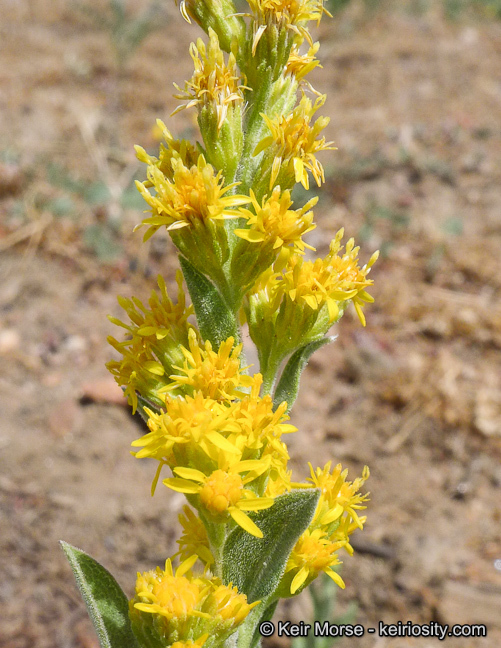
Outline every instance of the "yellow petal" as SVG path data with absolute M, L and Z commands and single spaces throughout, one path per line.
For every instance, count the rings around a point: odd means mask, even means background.
M 344 509 L 338 502 L 334 508 L 328 511 L 320 520 L 320 524 L 325 525 L 329 525 L 340 517 Z
M 338 317 L 339 313 L 339 308 L 336 302 L 337 301 L 331 300 L 333 299 L 328 299 L 327 302 L 328 311 L 329 315 L 329 321 L 332 322 Z
M 243 499 L 238 502 L 237 506 L 240 510 L 249 511 L 254 511 L 266 509 L 271 507 L 274 503 L 274 498 L 262 498 L 256 498 L 247 500 Z
M 291 593 L 293 594 L 304 584 L 308 577 L 309 571 L 307 567 L 303 566 L 296 575 L 293 580 L 291 584 Z
M 234 232 L 237 236 L 252 243 L 261 242 L 265 240 L 265 235 L 261 232 L 255 230 L 249 229 L 236 229 Z
M 143 326 L 137 330 L 137 334 L 141 336 L 148 336 L 153 335 L 157 332 L 157 327 L 153 326 Z
M 337 573 L 332 570 L 326 568 L 325 572 L 340 588 L 345 589 L 345 584 L 341 577 Z
M 235 473 L 239 473 L 252 471 L 254 473 L 258 476 L 264 472 L 269 468 L 270 464 L 269 455 L 267 459 L 253 460 L 249 460 L 241 461 L 236 464 L 230 468 L 230 472 Z
M 258 154 L 273 144 L 274 141 L 272 136 L 267 136 L 260 141 L 256 147 L 253 153 L 253 157 L 257 156 Z
M 257 46 L 262 35 L 266 29 L 267 25 L 261 25 L 254 36 L 252 46 L 252 56 L 254 56 L 256 51 Z
M 183 562 L 178 568 L 176 571 L 176 577 L 180 577 L 187 573 L 193 566 L 198 559 L 198 555 L 194 554 Z
M 193 481 L 201 483 L 205 482 L 207 478 L 201 471 L 194 469 L 186 467 L 176 467 L 173 471 L 175 474 L 184 479 Z
M 302 297 L 304 300 L 311 309 L 316 310 L 318 306 L 317 300 L 311 295 L 306 295 Z
M 300 182 L 305 174 L 303 161 L 299 158 L 295 157 L 293 160 L 293 165 L 295 173 L 295 178 L 296 182 Z
M 153 480 L 151 488 L 151 495 L 153 496 L 155 492 L 163 465 L 164 465 L 163 462 L 160 462 Z
M 206 435 L 206 437 L 211 443 L 222 450 L 229 452 L 233 454 L 238 454 L 240 453 L 239 449 L 232 444 L 224 437 L 220 434 L 216 432 L 212 432 Z
M 353 301 L 356 312 L 363 327 L 367 326 L 366 325 L 366 321 L 365 316 L 359 303 Z
M 144 368 L 154 375 L 163 376 L 165 372 L 163 367 L 160 363 L 153 361 L 146 361 L 143 365 Z
M 251 519 L 242 511 L 235 507 L 231 507 L 228 509 L 230 514 L 233 519 L 239 526 L 252 535 L 259 538 L 263 538 L 263 533 Z
M 179 478 L 168 478 L 163 480 L 163 483 L 168 487 L 175 491 L 187 494 L 197 494 L 200 490 L 200 486 L 189 481 Z

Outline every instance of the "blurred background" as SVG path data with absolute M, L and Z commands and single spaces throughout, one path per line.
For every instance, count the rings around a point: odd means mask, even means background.
M 363 533 L 355 534 L 356 555 L 345 558 L 342 574 L 348 588 L 338 594 L 331 620 L 345 614 L 367 625 L 400 621 L 488 624 L 487 639 L 447 639 L 448 647 L 501 646 L 501 0 L 328 0 L 333 19 L 325 18 L 317 32 L 323 69 L 312 72 L 311 84 L 328 97 L 322 113 L 331 117 L 327 135 L 339 149 L 322 155 L 327 177 L 316 212 L 318 227 L 308 238 L 322 256 L 340 226 L 360 244 L 363 262 L 378 248 L 382 254 L 373 271 L 375 304 L 367 309 L 368 326 L 364 330 L 350 311 L 338 327 L 339 340 L 313 357 L 305 373 L 292 421 L 300 430 L 289 442 L 296 479 L 307 477 L 307 463 L 343 462 L 353 479 L 370 465 L 368 522 Z M 176 550 L 177 519 L 184 498 L 159 490 L 153 499 L 148 495 L 154 466 L 129 456 L 129 443 L 143 433 L 103 365 L 112 355 L 105 338 L 113 329 L 105 315 L 120 316 L 116 295 L 148 297 L 159 271 L 172 284 L 178 260 L 168 238 L 159 231 L 146 246 L 132 230 L 144 208 L 132 181 L 145 176 L 134 156 L 134 142 L 152 151 L 159 145 L 154 119 L 161 117 L 176 136 L 196 137 L 194 113 L 185 110 L 174 117 L 173 81 L 181 84 L 193 71 L 187 48 L 202 32 L 184 22 L 173 2 L 150 0 L 0 0 L 0 602 L 0 647 L 5 648 L 99 648 L 57 540 L 63 539 L 89 552 L 113 572 L 128 595 L 132 592 L 136 571 L 153 568 Z M 280 610 L 282 617 L 310 622 L 314 613 L 307 593 Z M 437 640 L 391 639 L 392 648 L 441 645 Z M 385 648 L 390 640 L 367 635 L 356 642 L 359 647 Z M 274 638 L 266 645 L 289 646 Z

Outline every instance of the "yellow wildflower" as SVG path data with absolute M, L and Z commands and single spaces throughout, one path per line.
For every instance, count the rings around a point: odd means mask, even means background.
M 302 237 L 317 227 L 313 222 L 313 212 L 309 211 L 317 202 L 319 198 L 313 198 L 299 210 L 291 210 L 292 202 L 289 191 L 281 192 L 280 187 L 275 187 L 270 197 L 264 197 L 261 206 L 251 189 L 250 194 L 254 213 L 246 208 L 241 210 L 241 215 L 247 219 L 247 229 L 235 229 L 235 234 L 251 243 L 270 244 L 274 250 L 283 246 L 291 245 L 296 253 L 304 253 L 305 247 L 314 251 L 313 247 L 303 242 Z
M 312 126 L 310 122 L 315 113 L 324 103 L 326 98 L 323 94 L 312 104 L 310 99 L 304 96 L 297 107 L 287 116 L 280 115 L 270 119 L 267 115 L 262 115 L 271 134 L 261 140 L 254 152 L 254 156 L 269 148 L 268 156 L 272 158 L 270 182 L 270 189 L 286 174 L 294 177 L 296 182 L 301 182 L 305 189 L 309 188 L 308 170 L 311 172 L 318 186 L 325 181 L 324 170 L 314 155 L 320 151 L 333 149 L 332 142 L 326 142 L 324 137 L 317 139 L 317 137 L 330 121 L 328 117 L 319 117 Z
M 241 451 L 232 441 L 232 436 L 240 434 L 241 426 L 232 419 L 234 405 L 227 405 L 203 396 L 199 391 L 192 397 L 178 398 L 165 395 L 165 411 L 158 414 L 147 409 L 149 433 L 133 442 L 132 447 L 143 447 L 135 454 L 136 458 L 152 457 L 161 462 L 151 489 L 154 491 L 161 467 L 166 464 L 173 468 L 177 466 L 206 466 L 209 461 L 214 470 L 218 468 L 225 469 L 241 459 Z
M 351 556 L 355 553 L 349 539 L 353 532 L 358 529 L 362 529 L 366 521 L 367 517 L 365 516 L 357 516 L 357 522 L 353 521 L 349 514 L 338 519 L 338 525 L 333 532 L 327 530 L 326 532 L 332 542 L 344 542 L 343 549 Z M 337 525 L 329 525 L 333 527 Z
M 303 80 L 305 76 L 317 66 L 321 68 L 320 62 L 315 57 L 319 49 L 320 45 L 318 42 L 311 46 L 306 54 L 300 54 L 299 48 L 298 44 L 294 44 L 289 55 L 289 57 L 286 68 L 286 74 L 289 74 L 293 76 L 299 81 Z
M 159 275 L 158 280 L 160 296 L 153 290 L 147 308 L 138 298 L 128 299 L 119 296 L 118 301 L 129 317 L 130 323 L 125 323 L 115 317 L 109 317 L 110 321 L 128 332 L 129 339 L 121 342 L 110 336 L 107 341 L 123 356 L 122 360 L 113 360 L 107 363 L 108 368 L 119 385 L 126 387 L 125 392 L 135 413 L 138 404 L 136 390 L 145 398 L 158 403 L 157 390 L 169 383 L 167 376 L 182 356 L 178 345 L 187 342 L 190 325 L 187 320 L 193 312 L 193 306 L 187 306 L 182 284 L 182 274 L 178 270 L 176 277 L 178 288 L 178 303 L 174 304 L 168 294 L 164 280 Z M 192 335 L 196 337 L 194 330 Z
M 209 542 L 205 526 L 201 520 L 188 506 L 184 506 L 182 513 L 179 514 L 178 518 L 183 530 L 181 537 L 177 542 L 180 549 L 179 553 L 183 561 L 195 554 L 197 555 L 206 566 L 210 566 L 214 561 L 210 548 Z
M 243 95 L 242 91 L 246 87 L 239 84 L 241 77 L 238 72 L 234 54 L 230 53 L 226 64 L 216 33 L 209 27 L 209 43 L 207 47 L 201 39 L 197 39 L 197 44 L 192 43 L 190 47 L 190 54 L 194 63 L 195 71 L 190 81 L 186 82 L 184 91 L 175 84 L 180 93 L 175 98 L 186 100 L 186 104 L 177 108 L 174 113 L 185 108 L 189 108 L 196 105 L 200 107 L 211 103 L 215 107 L 217 114 L 217 128 L 219 132 L 226 119 L 229 107 L 243 103 Z
M 202 648 L 206 641 L 209 635 L 206 633 L 200 637 L 195 641 L 190 640 L 184 641 L 177 641 L 172 644 L 169 648 Z
M 323 0 L 247 0 L 252 11 L 255 22 L 252 50 L 254 55 L 259 41 L 269 24 L 276 25 L 279 30 L 286 28 L 312 44 L 311 36 L 305 26 L 308 21 L 315 21 L 319 23 L 323 14 L 332 15 L 323 7 Z
M 181 159 L 172 159 L 172 179 L 166 177 L 156 165 L 148 166 L 148 179 L 156 191 L 156 196 L 151 195 L 144 183 L 136 182 L 138 189 L 145 200 L 151 206 L 152 217 L 145 219 L 141 225 L 149 226 L 144 238 L 146 240 L 163 225 L 170 231 L 213 220 L 239 217 L 239 212 L 235 208 L 251 201 L 248 197 L 239 195 L 224 196 L 239 183 L 233 183 L 225 187 L 221 171 L 217 173 L 201 154 L 196 164 L 188 168 Z
M 365 466 L 361 477 L 351 482 L 346 481 L 348 470 L 342 470 L 341 464 L 336 465 L 331 473 L 331 462 L 327 462 L 323 469 L 319 468 L 315 471 L 310 463 L 311 478 L 307 479 L 312 483 L 313 487 L 321 489 L 321 497 L 313 523 L 317 523 L 323 526 L 328 526 L 335 522 L 346 512 L 358 528 L 362 528 L 362 523 L 356 511 L 367 508 L 364 503 L 368 500 L 368 495 L 361 495 L 358 491 L 369 477 L 369 468 Z
M 208 476 L 200 471 L 191 468 L 177 467 L 172 470 L 178 477 L 165 479 L 163 483 L 173 490 L 192 495 L 198 495 L 199 505 L 214 518 L 219 521 L 225 521 L 229 516 L 240 526 L 252 535 L 263 538 L 262 532 L 244 511 L 256 511 L 266 509 L 273 505 L 273 499 L 258 497 L 250 490 L 244 489 L 244 485 L 253 481 L 269 468 L 269 462 L 261 460 L 250 460 L 236 463 L 227 471 L 217 470 Z M 244 472 L 248 473 L 243 479 L 239 474 Z
M 155 613 L 170 619 L 175 619 L 179 621 L 186 621 L 188 617 L 193 616 L 211 618 L 208 614 L 200 609 L 206 596 L 206 583 L 201 579 L 189 578 L 185 576 L 191 569 L 198 556 L 192 556 L 181 564 L 174 574 L 170 558 L 166 562 L 164 571 L 157 567 L 155 571 L 138 574 L 136 585 L 136 600 L 133 605 L 136 609 L 144 612 Z
M 365 318 L 362 311 L 362 307 L 365 303 L 375 301 L 365 290 L 373 282 L 366 277 L 379 254 L 375 253 L 367 264 L 361 268 L 358 265 L 358 247 L 354 247 L 353 238 L 348 241 L 344 254 L 339 254 L 341 247 L 340 243 L 343 233 L 342 228 L 331 243 L 329 254 L 324 258 L 305 262 L 299 255 L 291 255 L 283 278 L 285 294 L 294 302 L 307 304 L 310 309 L 316 310 L 327 304 L 330 322 L 334 322 L 338 318 L 340 307 L 344 307 L 344 302 L 352 301 L 361 322 L 365 327 Z
M 151 156 L 141 147 L 136 145 L 135 148 L 137 158 L 148 165 L 157 167 L 166 178 L 172 181 L 173 177 L 172 160 L 176 158 L 189 168 L 197 164 L 200 153 L 188 140 L 178 140 L 174 139 L 170 132 L 161 120 L 157 118 L 156 122 L 158 130 L 168 146 L 166 148 L 163 143 L 160 144 L 159 157 Z M 154 186 L 152 182 L 148 180 L 143 183 L 145 187 L 149 187 Z
M 235 444 L 244 444 L 245 448 L 256 450 L 266 447 L 268 443 L 279 452 L 283 452 L 282 445 L 274 447 L 275 440 L 280 442 L 281 435 L 298 431 L 296 427 L 285 422 L 289 419 L 286 401 L 275 408 L 270 394 L 259 398 L 256 393 L 257 389 L 253 387 L 253 390 L 249 396 L 236 403 L 232 416 L 241 428 L 241 435 L 235 439 Z M 259 387 L 263 378 L 259 373 Z
M 206 341 L 204 347 L 201 347 L 194 331 L 189 331 L 189 350 L 181 345 L 181 350 L 185 358 L 184 366 L 173 367 L 180 373 L 169 376 L 172 383 L 159 392 L 161 393 L 177 389 L 200 391 L 204 396 L 219 401 L 229 401 L 246 394 L 242 389 L 251 387 L 256 379 L 242 373 L 240 366 L 240 356 L 242 349 L 242 344 L 234 346 L 234 338 L 231 337 L 220 345 L 218 352 L 213 351 L 210 341 Z
M 284 294 L 282 276 L 274 267 L 270 267 L 260 275 L 255 284 L 248 294 L 249 301 L 252 306 L 251 313 L 255 313 L 256 327 L 263 326 L 263 323 L 271 323 L 275 320 Z M 268 331 L 268 336 L 271 340 L 272 331 Z M 251 321 L 248 325 L 252 326 Z
M 330 568 L 341 563 L 334 553 L 345 544 L 341 542 L 332 543 L 322 530 L 318 529 L 311 532 L 307 530 L 302 534 L 291 553 L 285 571 L 285 575 L 293 576 L 290 587 L 291 594 L 295 594 L 303 585 L 317 577 L 320 572 L 324 572 L 337 584 L 344 589 L 345 585 L 340 576 Z
M 291 479 L 292 471 L 287 469 L 288 457 L 287 447 L 283 443 L 283 448 L 284 452 L 278 452 L 271 451 L 271 466 L 270 475 L 266 487 L 264 495 L 267 497 L 276 497 L 290 491 L 292 487 Z M 267 456 L 265 451 L 265 456 Z
M 231 585 L 223 585 L 219 579 L 192 575 L 191 569 L 197 558 L 196 554 L 182 563 L 174 573 L 170 559 L 166 561 L 165 570 L 159 569 L 137 575 L 135 596 L 130 603 L 130 616 L 134 632 L 139 639 L 148 638 L 147 646 L 151 644 L 152 636 L 155 644 L 169 646 L 176 641 L 182 646 L 194 646 L 200 648 L 209 635 L 222 643 L 238 626 L 259 602 L 248 604 L 245 595 L 238 592 L 237 588 Z M 194 637 L 198 638 L 192 643 Z
M 185 467 L 200 469 L 205 474 L 219 469 L 225 471 L 231 470 L 234 465 L 248 459 L 257 460 L 269 445 L 269 452 L 285 453 L 279 439 L 282 434 L 295 431 L 294 427 L 284 422 L 289 419 L 286 414 L 287 404 L 283 403 L 274 411 L 271 396 L 258 397 L 262 376 L 256 375 L 250 394 L 239 401 L 228 401 L 222 402 L 206 397 L 200 392 L 183 398 L 166 395 L 164 403 L 165 411 L 155 412 L 145 407 L 150 432 L 133 442 L 131 446 L 142 448 L 135 453 L 136 458 L 152 457 L 160 463 L 151 488 L 154 493 L 163 464 L 172 468 Z
M 239 625 L 247 616 L 250 610 L 261 601 L 257 601 L 249 605 L 245 594 L 238 593 L 238 588 L 231 585 L 219 585 L 214 591 L 212 595 L 216 602 L 217 608 L 217 615 L 225 621 L 230 621 L 233 626 Z

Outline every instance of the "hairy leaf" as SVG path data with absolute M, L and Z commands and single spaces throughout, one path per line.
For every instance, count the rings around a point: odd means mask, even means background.
M 228 337 L 233 336 L 236 343 L 239 338 L 237 321 L 216 287 L 203 275 L 184 257 L 180 255 L 179 260 L 194 307 L 198 325 L 203 339 L 210 341 L 216 350 Z
M 308 526 L 314 514 L 320 492 L 316 489 L 302 489 L 292 491 L 276 498 L 272 508 L 248 514 L 264 534 L 262 539 L 254 537 L 238 526 L 230 535 L 225 544 L 223 554 L 223 579 L 225 583 L 232 583 L 237 586 L 239 591 L 246 594 L 249 602 L 266 598 L 275 590 L 284 572 L 289 555 L 298 539 Z
M 78 587 L 87 606 L 88 611 L 98 636 L 101 648 L 140 648 L 132 631 L 128 614 L 128 599 L 113 576 L 102 566 L 86 553 L 61 540 L 61 545 L 73 571 Z
M 327 343 L 334 341 L 337 337 L 333 336 L 320 339 L 310 343 L 297 350 L 291 357 L 287 363 L 282 373 L 281 377 L 274 394 L 274 405 L 276 409 L 284 400 L 288 405 L 288 411 L 290 411 L 297 397 L 301 375 L 312 354 Z

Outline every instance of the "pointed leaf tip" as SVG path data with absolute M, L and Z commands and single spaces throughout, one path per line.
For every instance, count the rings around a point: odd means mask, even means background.
M 140 648 L 132 630 L 128 614 L 128 599 L 113 576 L 101 565 L 90 556 L 79 549 L 61 540 L 60 544 L 73 571 L 78 587 L 86 605 L 98 637 L 101 648 Z
M 298 395 L 301 374 L 313 353 L 323 346 L 335 340 L 337 336 L 330 336 L 307 344 L 292 354 L 283 371 L 274 395 L 274 407 L 277 408 L 283 401 L 287 401 L 287 411 L 290 411 Z
M 308 526 L 314 514 L 320 493 L 319 489 L 297 489 L 277 497 L 272 507 L 249 515 L 262 532 L 263 538 L 254 537 L 239 526 L 230 534 L 224 546 L 223 561 L 223 579 L 225 583 L 233 583 L 241 592 L 245 592 L 249 602 L 264 599 L 274 592 L 284 572 L 289 555 L 298 539 Z M 242 562 L 242 555 L 247 558 Z

